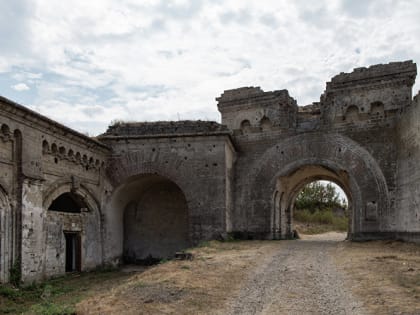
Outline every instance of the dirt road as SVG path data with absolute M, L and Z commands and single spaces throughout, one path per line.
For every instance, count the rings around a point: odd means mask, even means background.
M 87 294 L 85 299 L 78 304 L 77 314 L 183 314 L 187 315 L 208 314 L 214 315 L 239 314 L 353 314 L 401 314 L 420 315 L 420 245 L 389 241 L 359 243 L 343 242 L 345 234 L 329 233 L 315 236 L 305 236 L 303 240 L 285 241 L 262 241 L 210 242 L 198 248 L 189 250 L 195 255 L 192 261 L 170 261 L 141 271 L 131 270 L 132 276 L 120 284 L 108 287 L 98 283 Z
M 366 314 L 361 302 L 354 296 L 346 285 L 342 275 L 336 268 L 331 258 L 336 247 L 336 240 L 344 237 L 337 233 L 310 238 L 306 240 L 285 242 L 277 251 L 273 251 L 266 257 L 262 263 L 247 279 L 239 293 L 230 303 L 230 309 L 220 312 L 226 314 L 362 314 Z

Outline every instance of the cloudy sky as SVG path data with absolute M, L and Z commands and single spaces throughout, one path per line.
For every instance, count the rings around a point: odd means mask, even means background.
M 264 90 L 287 89 L 301 106 L 318 100 L 327 80 L 342 71 L 348 72 L 357 67 L 410 59 L 420 63 L 420 0 L 315 0 L 298 1 L 264 0 L 161 0 L 74 0 L 70 1 L 50 0 L 6 0 L 0 2 L 0 94 L 78 130 L 93 135 L 103 132 L 113 119 L 148 121 L 156 120 L 201 119 L 220 120 L 215 99 L 223 90 L 245 86 L 261 86 Z M 415 91 L 420 88 L 420 84 L 416 82 Z

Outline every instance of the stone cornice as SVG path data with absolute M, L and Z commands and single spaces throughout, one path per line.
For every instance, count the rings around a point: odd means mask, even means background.
M 102 143 L 83 134 L 59 123 L 28 108 L 12 101 L 4 97 L 0 96 L 0 111 L 10 115 L 10 118 L 18 121 L 19 123 L 28 125 L 32 127 L 35 125 L 40 127 L 45 132 L 55 136 L 62 136 L 79 143 L 81 145 L 90 148 L 97 148 L 104 152 L 104 153 L 109 152 L 110 148 L 106 144 Z

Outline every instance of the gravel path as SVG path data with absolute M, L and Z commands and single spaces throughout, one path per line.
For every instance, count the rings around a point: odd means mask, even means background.
M 279 242 L 278 250 L 265 254 L 260 264 L 249 276 L 244 285 L 237 296 L 233 298 L 229 305 L 229 309 L 223 314 L 300 314 L 367 314 L 363 309 L 361 303 L 351 294 L 350 289 L 346 287 L 342 276 L 336 268 L 332 258 L 333 252 L 342 236 L 335 234 L 318 237 L 311 237 L 301 240 Z

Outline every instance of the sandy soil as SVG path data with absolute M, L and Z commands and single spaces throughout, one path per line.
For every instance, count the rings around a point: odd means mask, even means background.
M 344 241 L 345 234 L 332 232 L 321 235 L 303 236 L 301 240 L 283 241 L 212 242 L 204 247 L 192 250 L 194 261 L 172 261 L 137 272 L 135 268 L 125 269 L 133 275 L 125 282 L 96 292 L 93 296 L 82 301 L 77 308 L 79 314 L 260 314 L 420 314 L 420 245 L 395 242 L 377 242 L 355 243 Z

